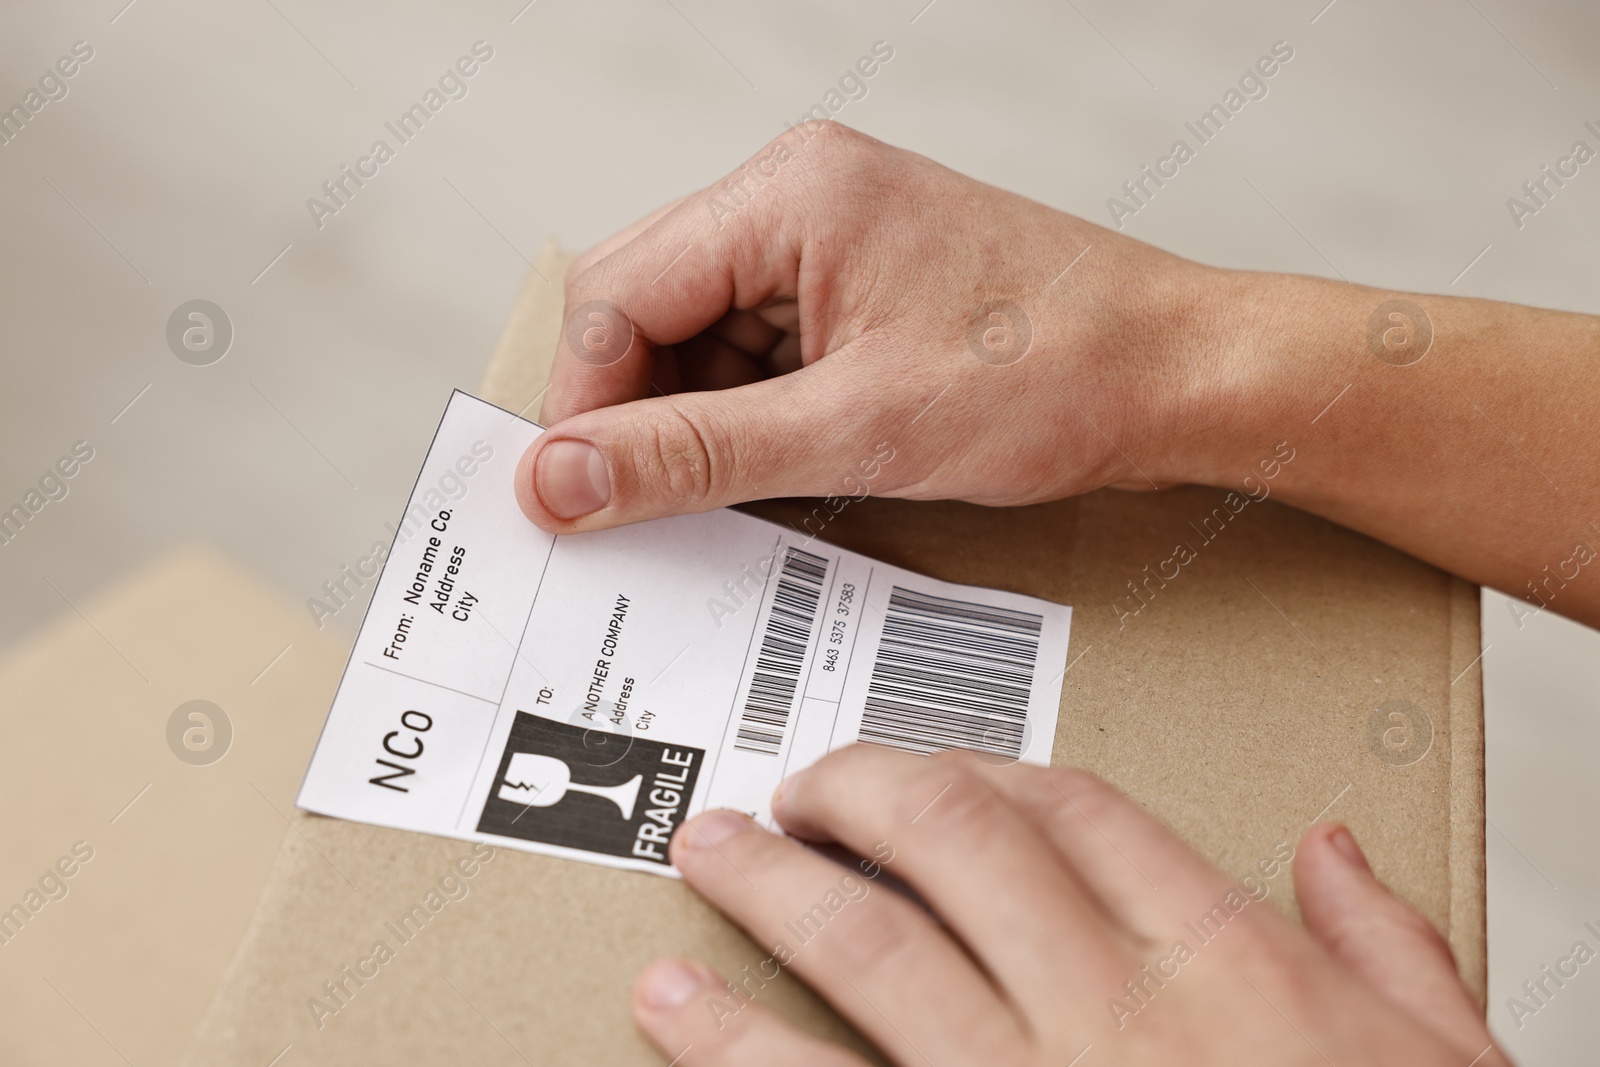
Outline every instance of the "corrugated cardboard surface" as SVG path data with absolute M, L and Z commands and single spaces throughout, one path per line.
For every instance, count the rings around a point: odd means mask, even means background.
M 1473 989 L 1484 987 L 1482 725 L 1476 588 L 1356 534 L 1269 501 L 1251 505 L 1203 545 L 1177 578 L 1151 589 L 1139 614 L 1121 620 L 1110 604 L 1181 541 L 1201 542 L 1194 529 L 1223 499 L 1217 490 L 1185 489 L 1150 495 L 1108 493 L 1018 510 L 869 499 L 850 505 L 825 527 L 824 538 L 939 578 L 1009 588 L 1075 605 L 1074 623 L 1055 754 L 1118 783 L 1224 868 L 1241 873 L 1323 813 L 1352 825 L 1379 874 L 1445 932 Z M 660 953 L 691 952 L 730 974 L 766 956 L 677 882 L 502 850 L 473 877 L 467 897 L 448 904 L 404 945 L 384 925 L 426 895 L 470 845 L 298 814 L 253 921 L 189 1057 L 198 1064 L 438 1063 L 657 1063 L 629 1022 L 629 986 L 638 968 Z M 532 275 L 486 380 L 486 399 L 522 411 L 541 389 L 559 324 L 560 288 Z M 1373 709 L 1399 699 L 1421 708 L 1431 739 L 1422 758 L 1405 765 L 1374 739 Z M 787 975 L 764 993 L 773 1007 L 820 1031 L 843 1035 L 842 1025 Z M 371 954 L 381 940 L 395 956 L 359 987 L 340 970 Z M 750 509 L 776 521 L 798 521 L 810 511 L 807 502 L 779 501 Z M 309 1003 L 343 978 L 340 1011 L 318 1018 Z M 557 282 L 567 259 L 547 247 L 538 272 Z M 1286 879 L 1269 898 L 1293 907 Z

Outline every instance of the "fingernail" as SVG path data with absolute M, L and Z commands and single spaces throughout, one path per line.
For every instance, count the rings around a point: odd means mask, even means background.
M 1371 867 L 1350 831 L 1342 826 L 1338 826 L 1329 837 L 1330 844 L 1351 864 L 1369 872 Z
M 642 978 L 641 989 L 641 998 L 648 1007 L 661 1011 L 677 1009 L 687 1004 L 702 984 L 702 976 L 683 961 L 670 959 L 656 962 L 649 967 Z
M 552 442 L 543 449 L 538 460 L 535 479 L 538 498 L 551 513 L 562 519 L 575 519 L 598 510 L 610 502 L 611 486 L 603 457 L 594 446 L 584 441 L 565 439 Z
M 732 811 L 719 809 L 705 813 L 690 821 L 680 833 L 680 844 L 683 849 L 695 850 L 712 847 L 721 843 L 750 825 L 748 819 Z

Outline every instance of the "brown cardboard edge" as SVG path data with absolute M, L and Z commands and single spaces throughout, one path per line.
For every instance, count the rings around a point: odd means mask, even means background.
M 573 256 L 562 251 L 553 237 L 545 242 L 519 290 L 516 302 L 482 378 L 478 394 L 483 399 L 537 422 L 540 413 L 526 410 L 541 398 L 547 382 L 556 345 L 545 345 L 530 349 L 527 342 L 530 337 L 550 338 L 557 334 L 564 305 L 562 279 Z
M 291 861 L 293 841 L 296 831 L 295 820 L 305 818 L 304 813 L 294 810 L 285 826 L 275 855 L 259 892 L 250 918 L 211 996 L 183 1056 L 179 1061 L 180 1067 L 190 1067 L 198 1062 L 195 1058 L 197 1051 L 216 1028 L 223 1015 L 222 1009 L 237 986 L 239 978 L 254 957 L 253 948 L 260 941 L 261 931 L 276 915 L 271 906 L 278 883 L 279 869 Z
M 1450 662 L 1453 681 L 1449 689 L 1448 732 L 1451 765 L 1450 806 L 1450 883 L 1449 940 L 1463 979 L 1482 1007 L 1487 1001 L 1487 978 L 1484 738 L 1480 596 L 1480 587 L 1452 577 L 1450 581 Z

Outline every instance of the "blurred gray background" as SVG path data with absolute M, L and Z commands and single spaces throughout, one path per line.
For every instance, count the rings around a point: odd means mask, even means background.
M 367 552 L 402 504 L 450 388 L 475 386 L 530 261 L 548 235 L 581 249 L 673 197 L 721 177 L 821 99 L 878 40 L 895 54 L 838 119 L 988 181 L 1106 225 L 1106 201 L 1281 39 L 1295 57 L 1124 231 L 1206 263 L 1350 278 L 1393 289 L 1459 293 L 1600 313 L 1600 160 L 1589 165 L 1519 229 L 1505 201 L 1600 123 L 1600 7 L 1575 0 L 1177 2 L 909 0 L 755 6 L 716 0 L 502 0 L 445 5 L 295 0 L 71 0 L 0 8 L 0 107 L 16 103 L 80 40 L 94 55 L 0 152 L 0 324 L 6 389 L 0 395 L 0 510 L 16 503 L 75 441 L 90 441 L 96 456 L 0 555 L 0 650 L 73 611 L 100 588 L 179 545 L 207 542 L 300 602 Z M 1529 1065 L 1589 1061 L 1600 1029 L 1600 978 L 1584 972 L 1519 1030 L 1505 1000 L 1600 918 L 1600 725 L 1600 636 L 1547 613 L 1519 627 L 1501 597 L 1485 597 L 1491 1024 L 1505 1047 Z M 494 53 L 455 99 L 319 229 L 305 203 L 358 157 L 477 40 Z M 199 297 L 221 306 L 236 333 L 225 359 L 197 368 L 169 352 L 165 324 L 177 305 Z M 339 641 L 354 635 L 357 609 L 328 623 Z M 27 731 L 10 722 L 7 744 L 28 744 Z

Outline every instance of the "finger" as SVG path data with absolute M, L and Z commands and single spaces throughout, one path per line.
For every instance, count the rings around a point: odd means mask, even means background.
M 790 373 L 801 368 L 803 362 L 799 334 L 785 334 L 773 348 L 767 357 L 768 368 L 774 374 Z
M 640 398 L 649 379 L 647 366 L 654 346 L 678 343 L 708 329 L 734 308 L 754 308 L 798 296 L 801 250 L 814 229 L 833 224 L 835 215 L 805 211 L 807 176 L 824 166 L 841 167 L 873 141 L 832 123 L 786 131 L 730 177 L 761 182 L 761 195 L 748 196 L 730 211 L 723 187 L 712 187 L 688 197 L 571 280 L 565 323 L 554 362 L 544 408 L 547 421 L 556 422 L 583 411 Z M 572 343 L 583 331 L 571 328 L 575 314 L 582 321 L 596 309 L 615 320 L 614 332 L 632 338 L 632 346 L 595 355 Z
M 680 1067 L 738 1067 L 759 1063 L 768 1067 L 861 1067 L 862 1060 L 840 1047 L 805 1034 L 748 999 L 730 1000 L 727 984 L 704 965 L 692 960 L 666 959 L 655 961 L 642 972 L 634 987 L 633 1012 L 639 1027 L 671 1063 Z
M 864 862 L 860 872 L 834 863 L 797 842 L 766 832 L 741 814 L 720 810 L 703 814 L 674 836 L 671 855 L 687 882 L 773 954 L 735 979 L 752 996 L 781 967 L 791 968 L 877 1044 L 901 1063 L 921 1062 L 922 1052 L 949 1049 L 957 1062 L 1009 1062 L 1022 1043 L 1014 1014 L 967 956 L 926 914 L 900 895 L 874 882 L 883 865 Z
M 758 312 L 734 309 L 706 331 L 711 336 L 717 338 L 748 356 L 765 357 L 785 334 L 783 330 L 773 325 Z
M 521 462 L 516 480 L 518 499 L 527 517 L 554 534 L 604 528 L 667 515 L 704 511 L 756 498 L 832 494 L 857 463 L 871 457 L 882 439 L 876 428 L 889 424 L 890 408 L 850 411 L 849 419 L 837 416 L 849 397 L 867 395 L 867 371 L 842 350 L 824 366 L 812 366 L 793 374 L 754 382 L 732 389 L 661 396 L 585 412 L 555 425 L 531 445 Z M 888 474 L 875 486 L 880 492 L 893 487 Z
M 803 838 L 837 842 L 863 856 L 885 844 L 894 851 L 894 871 L 918 891 L 1036 1026 L 1069 1030 L 1087 1020 L 1085 1006 L 1100 1006 L 1107 981 L 1128 967 L 1123 952 L 1100 912 L 1066 870 L 1039 831 L 976 769 L 979 762 L 970 752 L 951 751 L 927 759 L 873 745 L 856 745 L 838 750 L 783 783 L 772 810 L 785 829 Z
M 708 329 L 737 307 L 736 296 L 753 290 L 762 300 L 776 292 L 792 296 L 798 269 L 798 254 L 763 225 L 772 213 L 769 207 L 747 209 L 721 229 L 710 225 L 692 197 L 676 205 L 627 241 L 571 278 L 563 322 L 543 411 L 550 422 L 581 412 L 642 397 L 640 382 L 647 380 L 649 359 L 656 346 L 679 343 Z M 612 332 L 628 341 L 609 350 L 585 350 L 582 326 L 598 313 L 610 323 Z
M 695 391 L 728 389 L 762 380 L 765 376 L 759 366 L 750 355 L 708 332 L 674 346 L 679 354 L 679 366 L 684 389 Z
M 1476 1040 L 1485 1030 L 1482 1014 L 1461 980 L 1448 945 L 1431 924 L 1378 881 L 1349 831 L 1339 824 L 1324 824 L 1311 828 L 1302 839 L 1293 870 L 1300 909 L 1307 928 L 1318 941 L 1382 995 L 1464 1051 L 1475 1043 L 1468 1056 L 1481 1051 L 1488 1038 Z
M 1011 800 L 1054 846 L 1097 902 L 1122 925 L 1146 938 L 1166 938 L 1174 928 L 1205 913 L 1240 884 L 1205 860 L 1138 804 L 1093 774 L 1070 768 L 1047 768 L 1021 764 L 996 766 L 979 759 L 973 769 Z M 1268 880 L 1280 874 L 1293 850 L 1285 845 L 1287 856 L 1275 854 L 1252 872 Z
M 575 328 L 582 337 L 587 331 L 582 328 L 585 322 L 593 323 L 603 330 L 625 335 L 625 339 L 609 338 L 610 346 L 600 346 L 596 357 L 602 361 L 625 352 L 633 346 L 632 327 L 616 316 L 606 314 L 606 308 L 575 304 L 571 298 L 575 282 L 591 267 L 630 242 L 687 199 L 681 197 L 658 209 L 590 249 L 569 264 L 564 280 L 566 311 L 563 321 L 563 338 Z M 628 388 L 635 395 L 648 395 L 651 388 L 668 394 L 678 390 L 676 360 L 670 349 L 653 351 L 653 359 L 645 359 L 629 366 Z M 558 416 L 550 401 L 551 389 L 547 386 L 540 406 L 539 423 L 548 426 Z
M 655 352 L 651 384 L 652 395 L 669 396 L 684 391 L 683 376 L 677 346 L 660 348 Z
M 686 194 L 653 211 L 615 234 L 598 243 L 573 260 L 566 271 L 565 282 L 569 289 L 573 281 L 596 263 L 631 241 L 694 194 Z
M 785 334 L 797 335 L 800 331 L 798 302 L 792 299 L 776 301 L 762 306 L 755 312 L 762 320 Z

